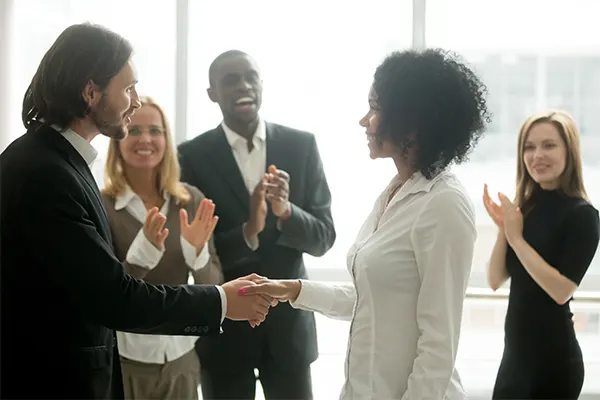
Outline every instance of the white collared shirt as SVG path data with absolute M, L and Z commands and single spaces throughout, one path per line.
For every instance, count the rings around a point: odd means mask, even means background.
M 459 341 L 463 304 L 471 268 L 476 233 L 474 208 L 462 184 L 450 172 L 442 172 L 429 181 L 419 172 L 405 182 L 387 205 L 388 198 L 400 183 L 397 176 L 380 196 L 347 255 L 347 265 L 354 283 L 336 285 L 302 280 L 301 292 L 292 306 L 322 313 L 330 317 L 351 321 L 345 369 L 345 381 L 340 398 L 346 400 L 388 400 L 392 399 L 413 400 L 462 400 L 466 398 L 455 364 Z
M 184 355 L 193 349 L 197 336 L 179 336 L 151 335 L 121 332 L 117 331 L 118 346 L 120 355 L 129 359 L 145 363 L 162 364 L 166 361 L 172 361 Z M 165 251 L 157 249 L 145 236 L 142 227 L 129 247 L 126 257 L 127 262 L 151 270 L 158 264 Z M 141 223 L 145 223 L 147 212 L 146 208 L 140 197 L 128 187 L 126 191 L 115 198 L 115 211 L 124 209 Z M 191 269 L 197 270 L 206 267 L 210 257 L 208 246 L 204 246 L 202 252 L 196 257 L 196 248 L 181 236 L 180 237 L 183 255 L 187 266 Z M 170 204 L 174 199 L 169 193 L 165 191 L 164 196 L 165 201 L 160 211 L 163 215 L 167 216 Z
M 264 121 L 260 119 L 255 132 L 252 138 L 253 147 L 252 151 L 248 151 L 248 141 L 243 137 L 235 132 L 222 121 L 222 127 L 235 159 L 249 193 L 252 194 L 256 186 L 262 178 L 266 171 L 266 160 L 267 156 L 266 141 L 266 126 Z
M 60 127 L 52 124 L 52 128 L 59 132 L 73 147 L 81 156 L 85 161 L 90 168 L 97 156 L 97 151 L 89 142 L 71 129 L 67 129 L 63 131 Z M 225 317 L 227 310 L 227 299 L 223 288 L 219 285 L 215 285 L 219 293 L 221 302 L 221 324 Z M 184 256 L 188 265 L 190 265 L 187 261 L 192 259 Z M 202 254 L 202 252 L 195 261 L 202 263 L 198 260 Z M 165 362 L 164 358 L 159 363 L 161 364 Z M 198 337 L 191 336 L 195 341 Z M 182 251 L 185 247 L 182 243 Z
M 75 132 L 69 128 L 63 131 L 56 125 L 52 125 L 52 128 L 59 132 L 75 149 L 79 153 L 86 163 L 90 168 L 97 157 L 98 153 L 91 143 Z
M 253 148 L 251 152 L 248 149 L 248 141 L 243 137 L 235 132 L 230 128 L 223 121 L 221 125 L 225 134 L 226 139 L 231 148 L 239 170 L 250 195 L 252 194 L 257 184 L 259 183 L 266 171 L 267 148 L 266 135 L 266 123 L 260 118 L 257 127 L 252 139 Z M 244 237 L 246 244 L 250 249 L 255 250 L 259 247 L 259 239 L 251 240 Z

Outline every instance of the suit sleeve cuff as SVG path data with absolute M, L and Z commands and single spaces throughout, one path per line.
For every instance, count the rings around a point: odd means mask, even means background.
M 210 256 L 208 249 L 208 244 L 205 245 L 199 255 L 196 255 L 197 249 L 181 236 L 180 239 L 182 251 L 186 265 L 190 268 L 195 271 L 199 270 L 205 267 L 208 263 Z
M 129 264 L 137 265 L 143 268 L 152 269 L 159 263 L 164 253 L 164 249 L 160 250 L 153 245 L 146 237 L 144 234 L 143 229 L 140 229 L 133 241 L 127 253 L 126 260 Z
M 249 249 L 253 250 L 251 251 L 255 251 L 258 249 L 259 245 L 259 239 L 257 238 L 252 240 L 247 238 L 244 232 L 245 232 L 246 223 L 244 223 L 242 231 L 243 232 L 244 240 Z

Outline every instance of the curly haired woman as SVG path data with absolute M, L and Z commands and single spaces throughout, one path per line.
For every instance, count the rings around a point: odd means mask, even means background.
M 319 312 L 327 316 L 351 321 L 346 364 L 346 378 L 340 399 L 357 399 L 465 399 L 465 394 L 454 364 L 458 347 L 464 297 L 470 272 L 476 233 L 474 208 L 463 186 L 447 169 L 451 164 L 463 162 L 481 135 L 489 118 L 486 105 L 486 88 L 472 71 L 451 54 L 440 50 L 394 52 L 377 68 L 368 100 L 369 110 L 359 123 L 365 128 L 371 158 L 392 158 L 397 168 L 397 174 L 381 194 L 348 253 L 347 265 L 354 282 L 338 285 L 302 280 L 257 280 L 258 285 L 240 289 L 241 294 L 268 294 L 297 308 Z

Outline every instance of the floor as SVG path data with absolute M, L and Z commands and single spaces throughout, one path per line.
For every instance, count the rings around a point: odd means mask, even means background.
M 471 329 L 467 325 L 463 329 L 457 367 L 468 395 L 469 400 L 489 400 L 502 350 L 502 332 L 483 332 Z M 313 364 L 312 369 L 315 400 L 336 400 L 343 383 L 343 369 L 349 323 L 331 320 L 317 314 L 320 355 L 318 360 Z M 586 379 L 581 400 L 600 400 L 600 349 L 597 334 L 588 336 L 579 334 L 579 340 L 586 359 Z M 258 383 L 256 400 L 265 400 Z

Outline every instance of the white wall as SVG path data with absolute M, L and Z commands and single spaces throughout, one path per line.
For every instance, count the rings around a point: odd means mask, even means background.
M 10 105 L 11 97 L 10 64 L 11 55 L 12 18 L 13 6 L 13 0 L 0 0 L 0 151 L 3 151 L 10 141 L 13 136 L 10 131 L 10 113 L 15 108 Z

